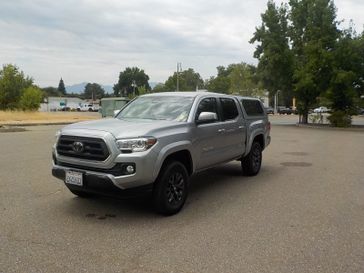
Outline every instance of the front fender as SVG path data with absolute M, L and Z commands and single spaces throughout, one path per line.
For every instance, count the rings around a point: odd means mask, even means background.
M 184 150 L 188 150 L 192 157 L 192 154 L 190 150 L 192 143 L 189 141 L 177 141 L 179 142 L 174 142 L 167 145 L 161 149 L 157 158 L 154 169 L 153 176 L 153 180 L 155 180 L 156 179 L 165 160 L 168 156 L 176 152 Z

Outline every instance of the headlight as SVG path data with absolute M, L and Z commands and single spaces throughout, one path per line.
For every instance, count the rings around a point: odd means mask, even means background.
M 125 139 L 117 140 L 116 143 L 121 152 L 140 152 L 148 150 L 148 149 L 154 145 L 157 141 L 155 138 L 151 137 L 141 137 L 143 138 Z
M 55 135 L 55 140 L 57 144 L 60 134 L 61 136 L 61 131 L 59 131 L 61 130 L 57 131 Z

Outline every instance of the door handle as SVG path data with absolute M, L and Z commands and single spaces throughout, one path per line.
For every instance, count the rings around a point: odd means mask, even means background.
M 246 127 L 244 126 L 239 126 L 238 128 L 240 129 L 244 129 Z
M 224 133 L 225 131 L 225 129 L 218 129 L 218 133 Z

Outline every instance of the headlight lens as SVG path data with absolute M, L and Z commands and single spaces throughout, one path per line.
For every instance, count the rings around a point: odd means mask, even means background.
M 116 143 L 121 152 L 140 152 L 145 151 L 152 147 L 157 141 L 155 138 L 151 137 L 144 137 L 140 138 L 126 139 L 117 140 Z
M 56 132 L 55 136 L 55 140 L 57 143 L 60 135 L 61 135 L 61 131 L 60 130 Z

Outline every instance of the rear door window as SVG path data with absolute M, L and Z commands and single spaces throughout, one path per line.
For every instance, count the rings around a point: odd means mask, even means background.
M 242 100 L 241 101 L 243 106 L 248 116 L 259 116 L 264 115 L 264 111 L 262 107 L 260 102 L 257 100 L 250 100 L 244 99 Z
M 222 113 L 222 120 L 224 121 L 229 120 L 233 120 L 238 117 L 239 113 L 238 112 L 237 106 L 234 100 L 229 98 L 220 98 L 221 107 Z

